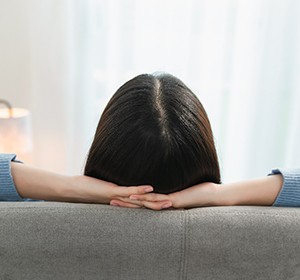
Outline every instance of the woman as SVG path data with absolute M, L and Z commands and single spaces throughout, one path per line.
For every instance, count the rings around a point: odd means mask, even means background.
M 158 74 L 154 75 L 144 74 L 132 79 L 119 88 L 107 105 L 100 119 L 85 167 L 85 175 L 126 186 L 147 184 L 153 186 L 155 192 L 166 194 L 183 189 L 201 182 L 209 182 L 220 183 L 220 174 L 219 165 L 210 124 L 206 113 L 201 103 L 188 87 L 180 80 L 169 74 Z
M 188 87 L 180 80 L 170 74 L 155 74 L 153 75 L 139 75 L 121 86 L 109 102 L 102 115 L 88 157 L 85 169 L 85 175 L 120 184 L 125 186 L 147 184 L 153 186 L 154 192 L 167 195 L 150 194 L 137 196 L 132 195 L 130 200 L 126 199 L 112 200 L 111 205 L 130 207 L 143 206 L 156 209 L 157 205 L 151 202 L 160 201 L 165 208 L 173 204 L 173 207 L 191 207 L 216 204 L 221 205 L 246 204 L 250 203 L 268 205 L 272 204 L 282 185 L 282 177 L 278 175 L 244 183 L 242 191 L 239 183 L 220 188 L 220 176 L 219 165 L 210 124 L 206 113 L 201 103 Z M 197 187 L 188 188 L 205 182 L 210 182 Z M 208 199 L 210 192 L 215 193 Z M 135 206 L 131 206 L 134 198 Z M 217 192 L 219 197 L 215 202 Z M 205 194 L 203 200 L 198 200 Z M 244 196 L 239 196 L 240 192 Z M 275 173 L 279 173 L 278 169 Z
M 283 185 L 283 177 L 287 183 L 292 177 L 299 178 L 299 169 L 288 174 L 284 171 L 274 170 L 271 176 L 251 181 L 232 184 L 220 184 L 220 171 L 210 124 L 204 108 L 196 97 L 186 85 L 172 75 L 165 74 L 140 75 L 124 84 L 115 94 L 109 102 L 103 113 L 96 131 L 95 137 L 88 156 L 85 168 L 85 176 L 73 177 L 68 177 L 47 172 L 27 169 L 19 164 L 12 164 L 12 171 L 17 190 L 21 197 L 50 200 L 107 203 L 114 205 L 128 207 L 146 207 L 157 210 L 170 207 L 181 208 L 216 205 L 257 205 L 292 206 L 296 203 L 300 204 L 300 190 L 294 194 L 294 189 L 299 185 L 299 181 Z M 43 183 L 29 181 L 26 188 L 21 186 L 24 179 L 18 179 L 19 172 L 31 173 L 37 180 L 38 174 Z M 116 185 L 128 186 L 147 185 L 138 187 L 124 188 Z M 56 190 L 52 189 L 55 180 L 53 177 L 57 178 Z M 89 185 L 89 196 L 83 184 Z M 147 194 L 152 191 L 152 186 L 155 193 Z M 27 189 L 32 187 L 30 193 Z

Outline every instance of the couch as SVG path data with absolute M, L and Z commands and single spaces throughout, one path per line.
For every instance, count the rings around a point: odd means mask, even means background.
M 204 207 L 185 210 L 171 210 L 155 211 L 147 209 L 131 209 L 102 205 L 50 202 L 0 202 L 0 280 L 20 279 L 25 280 L 44 279 L 83 280 L 96 279 L 153 280 L 205 279 L 222 280 L 289 279 L 300 280 L 300 209 L 288 207 L 237 206 Z

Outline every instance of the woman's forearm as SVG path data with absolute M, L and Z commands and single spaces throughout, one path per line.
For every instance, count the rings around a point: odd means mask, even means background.
M 273 204 L 283 185 L 283 177 L 279 174 L 277 175 L 267 176 L 262 178 L 239 182 L 229 183 L 220 185 L 216 187 L 216 201 L 215 205 L 254 205 L 262 205 L 269 206 Z
M 74 194 L 72 194 L 73 190 L 72 190 L 70 182 L 73 177 L 58 174 L 42 170 L 22 164 L 11 162 L 11 170 L 13 178 L 17 191 L 21 197 L 42 200 L 64 201 L 68 200 L 72 201 Z
M 147 185 L 126 187 L 119 186 L 113 183 L 82 175 L 74 176 L 67 176 L 55 173 L 24 165 L 19 163 L 11 162 L 11 171 L 15 187 L 19 195 L 23 198 L 52 201 L 72 202 L 93 203 L 108 204 L 114 198 L 124 199 L 132 195 L 144 194 L 153 191 L 152 187 Z

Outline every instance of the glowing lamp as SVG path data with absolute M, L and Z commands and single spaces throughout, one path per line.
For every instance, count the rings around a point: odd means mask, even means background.
M 32 140 L 31 117 L 30 113 L 28 110 L 20 108 L 13 108 L 9 102 L 0 99 L 0 105 L 4 105 L 4 108 L 0 108 L 0 153 L 14 153 L 18 155 L 26 155 L 32 152 Z

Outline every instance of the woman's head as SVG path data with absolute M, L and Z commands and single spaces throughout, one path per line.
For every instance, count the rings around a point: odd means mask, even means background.
M 211 127 L 206 113 L 201 103 L 188 87 L 180 80 L 170 74 L 143 74 L 132 79 L 119 88 L 108 103 L 100 119 L 91 148 L 89 152 L 85 168 L 85 175 L 116 183 L 123 186 L 146 185 L 152 185 L 155 192 L 165 194 L 184 189 L 195 184 L 203 182 L 211 182 L 220 183 L 220 171 Z

